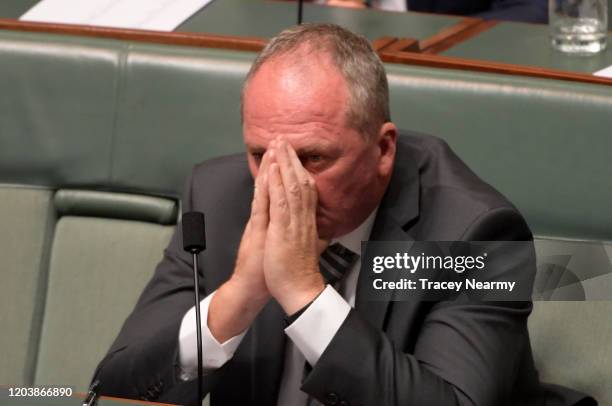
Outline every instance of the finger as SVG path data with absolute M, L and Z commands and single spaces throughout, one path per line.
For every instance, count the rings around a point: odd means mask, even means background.
M 303 166 L 296 152 L 291 146 L 287 144 L 287 153 L 296 174 L 296 176 L 300 185 L 304 204 L 316 210 L 317 196 L 316 185 L 313 177 Z
M 260 164 L 258 172 L 258 176 L 266 173 L 270 162 L 271 153 L 270 149 L 264 153 L 261 161 Z
M 265 229 L 269 221 L 269 199 L 267 183 L 269 160 L 268 153 L 265 153 L 260 164 L 258 175 L 255 181 L 254 194 L 251 211 L 251 221 L 253 222 L 253 226 L 257 229 Z
M 276 145 L 275 149 L 277 161 L 279 165 L 284 187 L 284 192 L 289 206 L 290 214 L 295 215 L 303 208 L 301 186 L 289 155 L 288 147 L 288 143 L 282 140 L 280 140 Z
M 271 164 L 268 171 L 269 175 L 268 180 L 269 200 L 270 198 L 269 209 L 270 223 L 283 224 L 288 224 L 289 220 L 289 210 L 285 194 L 279 166 L 277 162 Z
M 287 143 L 286 145 L 287 155 L 295 172 L 298 179 L 303 182 L 307 176 L 308 172 L 304 167 L 301 162 L 296 152 L 292 146 Z

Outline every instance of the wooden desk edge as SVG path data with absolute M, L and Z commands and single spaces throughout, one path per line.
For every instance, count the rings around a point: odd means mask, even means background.
M 385 37 L 378 38 L 374 40 L 371 42 L 373 50 L 378 53 L 382 52 L 382 51 L 387 49 L 399 40 L 395 37 L 387 36 L 383 36 Z M 275 0 L 278 1 L 280 0 Z
M 550 79 L 612 86 L 612 78 L 599 77 L 588 74 L 569 72 L 543 68 L 477 60 L 471 60 L 459 58 L 437 55 L 410 52 L 396 51 L 385 49 L 381 54 L 381 58 L 384 62 L 423 66 L 437 68 L 441 68 L 501 74 L 519 76 L 525 76 Z
M 128 399 L 109 396 L 101 396 L 99 399 L 103 400 L 106 399 L 114 401 L 114 402 L 130 404 L 146 405 L 157 406 L 177 406 L 172 404 L 161 403 L 150 401 L 145 401 L 132 399 Z M 80 399 L 84 399 L 87 395 L 87 394 L 83 392 L 76 392 L 72 397 Z
M 258 52 L 264 47 L 268 40 L 263 38 L 251 37 L 236 37 L 212 34 L 196 33 L 166 32 L 89 26 L 64 24 L 29 22 L 10 19 L 0 19 L 0 29 L 19 31 L 37 32 L 95 37 L 167 44 L 226 49 Z M 373 46 L 384 62 L 483 72 L 536 77 L 605 85 L 612 86 L 612 79 L 577 73 L 553 70 L 541 68 L 450 57 L 426 53 L 417 53 L 417 41 L 413 39 L 399 39 L 392 37 L 383 37 L 372 41 Z M 463 26 L 464 30 L 456 29 L 454 34 L 475 35 L 473 31 L 484 27 L 479 23 L 474 25 L 473 21 Z M 428 49 L 432 49 L 443 42 L 430 41 Z M 445 41 L 451 41 L 454 35 L 447 35 Z M 483 26 L 491 28 L 495 24 Z
M 182 32 L 168 32 L 132 29 L 127 29 L 93 26 L 66 24 L 31 22 L 0 18 L 0 29 L 19 31 L 48 33 L 115 39 L 175 45 L 229 49 L 245 51 L 260 51 L 264 47 L 268 40 L 263 38 L 253 37 L 237 37 L 213 34 Z
M 461 23 L 442 31 L 436 35 L 420 42 L 421 52 L 431 54 L 437 54 L 444 51 L 481 33 L 489 30 L 498 24 L 500 22 L 492 20 L 470 19 L 466 19 Z
M 427 52 L 431 53 L 429 49 L 442 46 L 455 38 L 460 38 L 460 35 L 466 31 L 483 23 L 483 20 L 478 18 L 469 18 L 463 18 L 457 23 L 448 27 L 446 27 L 432 36 L 419 41 L 419 47 L 421 52 Z
M 169 32 L 94 26 L 67 24 L 32 22 L 0 18 L 0 29 L 18 31 L 81 36 L 125 40 L 173 45 L 178 45 L 236 50 L 258 52 L 264 48 L 269 39 L 256 37 L 242 37 L 203 33 L 181 32 Z M 395 37 L 385 36 L 371 41 L 373 48 L 378 53 L 396 41 Z
M 177 406 L 177 405 L 161 403 L 154 402 L 120 398 L 107 396 L 101 396 L 100 399 L 106 399 L 122 403 L 136 404 L 158 406 Z M 68 398 L 74 398 L 82 400 L 87 396 L 87 392 L 75 392 Z M 1 389 L 8 389 L 12 387 L 29 387 L 24 385 L 14 385 L 0 384 Z M 35 385 L 31 387 L 36 387 Z

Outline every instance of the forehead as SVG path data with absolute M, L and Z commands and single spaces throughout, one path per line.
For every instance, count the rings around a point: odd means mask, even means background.
M 305 55 L 291 54 L 275 58 L 265 62 L 250 80 L 244 94 L 243 119 L 245 142 L 262 142 L 269 138 L 273 140 L 278 134 L 297 139 L 300 135 L 318 133 L 332 135 L 346 125 L 349 94 L 345 80 L 328 56 L 324 54 L 311 52 Z

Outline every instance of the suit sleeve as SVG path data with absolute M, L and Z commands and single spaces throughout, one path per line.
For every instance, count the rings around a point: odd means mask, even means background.
M 183 404 L 199 404 L 193 395 L 198 391 L 182 387 L 193 386 L 193 381 L 185 382 L 179 379 L 178 352 L 178 333 L 183 316 L 193 305 L 193 274 L 190 258 L 182 249 L 182 230 L 179 224 L 152 278 L 144 290 L 133 311 L 127 319 L 107 355 L 99 365 L 94 377 L 100 380 L 100 393 L 104 395 L 151 400 L 168 400 L 179 401 Z M 184 210 L 188 212 L 192 208 L 191 195 L 191 175 L 188 180 L 183 199 Z M 207 393 L 215 382 L 217 372 L 211 372 L 205 379 L 204 389 Z M 200 276 L 201 290 L 206 291 Z
M 412 405 L 472 405 L 483 406 L 504 404 L 512 389 L 522 355 L 528 345 L 526 323 L 531 310 L 531 302 L 471 302 L 467 299 L 434 303 L 426 315 L 413 348 L 406 350 L 382 331 L 373 327 L 353 309 L 303 383 L 303 390 L 326 405 L 343 401 L 351 405 L 407 406 Z M 531 234 L 522 217 L 512 208 L 503 208 L 490 211 L 480 216 L 463 235 L 464 240 L 492 241 L 531 240 Z M 511 255 L 502 276 L 523 278 L 532 285 L 535 268 L 535 257 L 515 256 Z M 393 312 L 393 302 L 389 311 Z
M 548 23 L 548 0 L 493 0 L 491 6 L 491 10 L 477 14 L 477 16 L 487 19 L 504 20 L 538 23 Z

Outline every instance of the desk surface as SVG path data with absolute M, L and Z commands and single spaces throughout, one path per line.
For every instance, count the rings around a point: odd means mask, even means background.
M 174 31 L 179 32 L 205 33 L 249 37 L 270 38 L 285 28 L 296 24 L 297 14 L 296 3 L 265 0 L 215 0 L 195 14 Z M 414 38 L 418 40 L 428 38 L 447 28 L 451 28 L 463 20 L 462 17 L 441 16 L 418 13 L 398 13 L 370 10 L 357 10 L 306 4 L 304 8 L 303 21 L 308 22 L 325 22 L 336 23 L 361 34 L 370 40 L 386 36 Z M 37 0 L 0 0 L 0 17 L 16 19 L 39 1 Z
M 505 22 L 496 25 L 488 30 L 482 32 L 475 36 L 444 51 L 440 55 L 476 60 L 505 63 L 580 73 L 591 73 L 612 65 L 612 35 L 609 35 L 609 45 L 606 51 L 593 56 L 577 56 L 567 55 L 552 49 L 550 45 L 548 26 L 522 23 L 509 23 Z
M 40 0 L 2 0 L 0 3 L 0 17 L 7 18 L 12 18 L 17 19 Z
M 216 0 L 194 15 L 179 27 L 176 31 L 205 32 L 216 34 L 270 38 L 285 28 L 296 24 L 297 14 L 296 3 L 290 2 L 251 0 Z M 385 36 L 404 37 L 423 39 L 434 35 L 445 28 L 449 28 L 460 22 L 463 18 L 415 13 L 398 13 L 370 10 L 351 9 L 304 4 L 303 22 L 335 23 L 361 34 L 370 40 Z
M 596 77 L 590 74 L 612 64 L 612 37 L 609 49 L 603 53 L 592 57 L 569 56 L 550 49 L 548 37 L 548 27 L 544 25 L 505 22 L 497 23 L 465 18 L 418 13 L 396 13 L 372 10 L 357 10 L 306 4 L 304 11 L 304 22 L 334 22 L 362 34 L 372 41 L 385 61 L 404 64 L 540 77 L 608 85 L 612 85 L 612 79 Z M 109 29 L 98 27 L 24 23 L 12 19 L 17 18 L 40 0 L 0 0 L 0 26 L 5 29 L 61 33 L 75 35 L 98 36 L 126 40 L 156 42 L 179 45 L 259 51 L 270 37 L 287 27 L 295 25 L 296 3 L 274 0 L 216 0 L 196 13 L 173 32 Z M 417 40 L 423 53 L 418 52 Z

